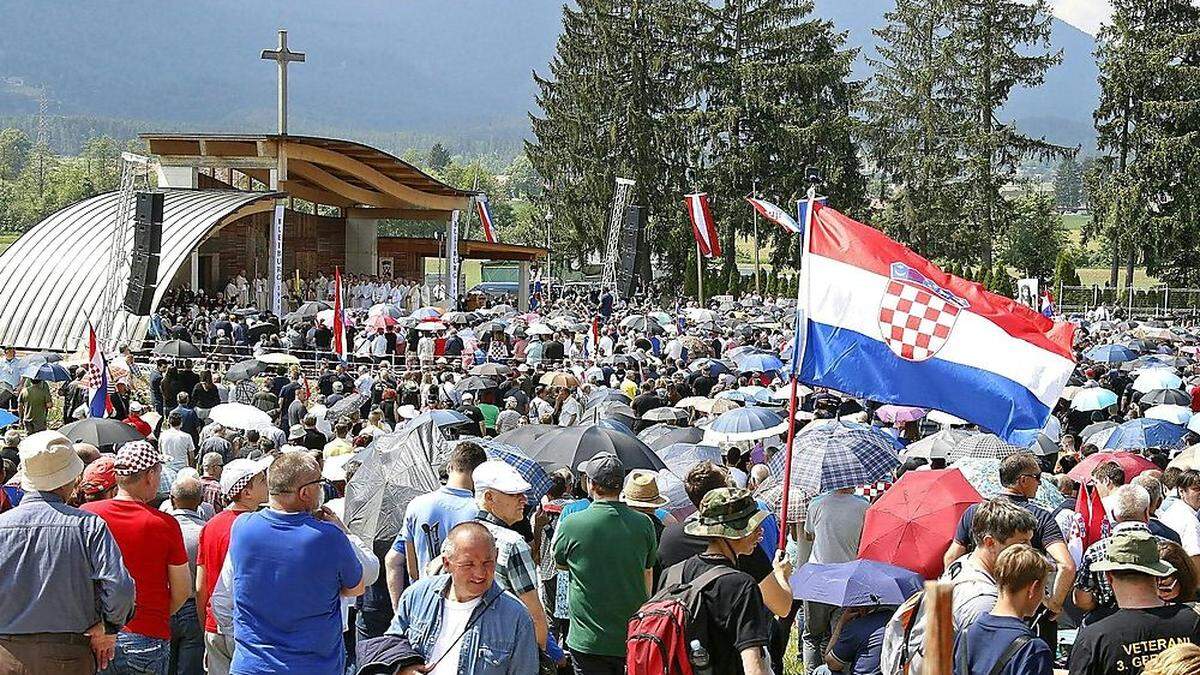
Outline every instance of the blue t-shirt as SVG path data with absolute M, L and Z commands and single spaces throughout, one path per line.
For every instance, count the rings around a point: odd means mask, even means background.
M 851 667 L 849 672 L 853 675 L 881 675 L 881 655 L 886 625 L 891 617 L 892 611 L 875 611 L 873 613 L 850 620 L 844 625 L 832 650 L 834 656 L 843 663 Z
M 1023 622 L 1013 617 L 1000 617 L 987 613 L 982 615 L 970 626 L 955 638 L 955 675 L 987 675 L 1016 638 L 1022 635 L 1033 635 L 1029 627 Z M 1042 640 L 1035 637 L 1015 653 L 1001 673 L 1008 675 L 1051 675 L 1053 671 L 1053 660 L 1049 646 Z M 960 651 L 966 644 L 969 673 L 959 673 L 957 666 Z
M 230 673 L 249 675 L 253 673 L 343 673 L 345 652 L 342 636 L 341 590 L 359 585 L 364 571 L 348 538 L 336 525 L 318 520 L 309 513 L 284 513 L 268 509 L 237 518 L 232 529 L 229 552 L 234 572 L 234 625 L 237 644 Z
M 769 514 L 762 524 L 763 535 L 761 540 L 759 546 L 767 556 L 768 559 L 773 561 L 778 547 L 780 533 L 778 520 L 770 506 L 760 499 L 755 501 L 760 510 L 764 511 Z
M 393 546 L 393 550 L 400 552 L 405 551 L 405 542 L 413 543 L 418 561 L 418 569 L 423 571 L 429 561 L 440 554 L 442 543 L 455 525 L 476 518 L 479 508 L 471 491 L 459 488 L 444 486 L 437 491 L 419 496 L 411 501 L 405 511 L 403 531 Z

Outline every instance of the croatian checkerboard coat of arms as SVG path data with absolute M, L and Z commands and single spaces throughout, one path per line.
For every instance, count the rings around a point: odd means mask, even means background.
M 947 342 L 962 311 L 970 307 L 968 302 L 933 282 L 916 270 L 903 263 L 896 262 L 891 265 L 889 282 L 882 299 L 879 314 L 879 324 L 881 335 L 888 346 L 896 355 L 906 360 L 920 362 L 932 358 Z

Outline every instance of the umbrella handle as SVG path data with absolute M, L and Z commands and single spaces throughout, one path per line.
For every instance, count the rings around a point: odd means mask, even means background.
M 793 370 L 789 398 L 789 423 L 784 468 L 780 523 L 778 549 L 786 550 L 788 523 L 788 517 L 790 490 L 790 484 L 795 434 L 795 419 L 798 401 L 797 393 L 798 389 L 798 378 L 794 368 Z

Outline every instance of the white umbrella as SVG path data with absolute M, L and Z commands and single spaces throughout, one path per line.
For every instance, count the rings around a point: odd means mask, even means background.
M 1132 385 L 1133 390 L 1144 393 L 1157 389 L 1179 389 L 1182 385 L 1182 379 L 1178 376 L 1168 370 L 1162 369 L 1154 369 L 1144 372 L 1138 376 Z
M 425 321 L 418 324 L 415 328 L 419 331 L 440 331 L 446 329 L 446 325 L 437 321 Z
M 547 325 L 542 323 L 536 323 L 529 326 L 526 330 L 526 335 L 552 335 L 555 331 Z
M 244 430 L 257 429 L 271 424 L 271 418 L 267 413 L 253 406 L 240 403 L 224 403 L 216 406 L 209 411 L 209 420 L 227 427 Z
M 1156 419 L 1166 421 L 1174 424 L 1187 425 L 1192 417 L 1192 412 L 1189 407 L 1180 405 L 1164 404 L 1154 406 L 1145 411 L 1143 417 L 1151 419 Z
M 942 426 L 950 427 L 967 425 L 971 422 L 945 412 L 937 410 L 931 410 L 925 418 Z
M 399 319 L 405 316 L 405 313 L 396 306 L 392 304 L 383 303 L 377 304 L 371 307 L 368 312 L 368 316 L 371 317 L 382 314 L 390 317 L 394 319 Z
M 283 353 L 266 353 L 255 358 L 262 363 L 274 365 L 295 365 L 300 363 L 300 360 L 294 355 Z

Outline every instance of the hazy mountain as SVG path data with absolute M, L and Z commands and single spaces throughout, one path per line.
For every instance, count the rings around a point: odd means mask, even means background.
M 287 27 L 291 49 L 308 53 L 308 61 L 290 68 L 292 131 L 333 134 L 371 131 L 431 134 L 449 138 L 515 140 L 528 133 L 527 113 L 533 102 L 532 69 L 545 70 L 558 35 L 561 0 L 207 0 L 203 2 L 163 2 L 159 0 L 95 0 L 83 1 L 0 0 L 0 117 L 34 114 L 38 87 L 46 86 L 52 114 L 145 121 L 145 127 L 223 131 L 272 130 L 275 123 L 275 64 L 258 60 L 260 49 L 274 47 L 276 28 Z M 1062 142 L 1086 142 L 1096 90 L 1091 36 L 1056 21 L 1054 41 L 1067 57 L 1041 90 L 1016 95 L 1008 113 Z M 892 0 L 817 0 L 819 11 L 849 33 L 852 44 L 872 47 L 871 28 L 879 25 Z

